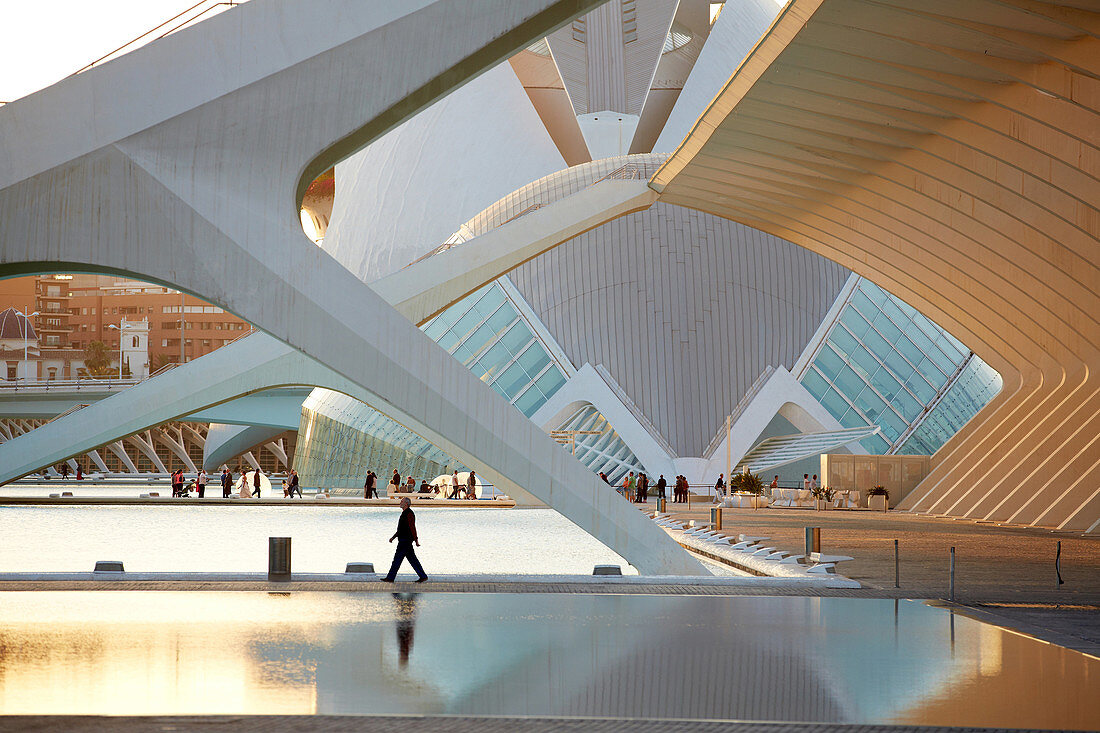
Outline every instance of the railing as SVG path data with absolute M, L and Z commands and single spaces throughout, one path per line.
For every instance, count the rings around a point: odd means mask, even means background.
M 11 382 L 0 381 L 0 392 L 15 392 L 26 391 L 30 392 L 69 391 L 100 391 L 127 388 L 138 384 L 145 380 L 138 378 L 104 378 L 88 377 L 75 380 L 28 380 L 22 379 Z
M 215 2 L 207 0 L 200 1 L 151 29 L 75 71 L 70 75 L 76 75 L 110 59 L 115 56 L 138 45 L 145 39 L 150 42 L 163 38 L 196 22 L 216 9 L 236 6 L 239 2 L 235 0 L 219 0 Z M 188 17 L 184 18 L 204 5 L 209 6 Z M 163 31 L 158 35 L 152 38 L 147 38 L 158 31 Z
M 61 413 L 46 422 L 49 423 L 62 418 L 79 410 L 89 406 L 89 404 L 85 403 L 79 403 Z

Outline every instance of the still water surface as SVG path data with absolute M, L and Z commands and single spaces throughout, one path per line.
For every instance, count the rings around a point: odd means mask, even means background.
M 692 597 L 536 594 L 247 593 L 33 592 L 0 595 L 0 713 L 167 714 L 424 714 L 602 716 L 892 723 L 1100 729 L 1100 660 L 911 601 L 785 597 Z
M 122 560 L 127 571 L 267 572 L 268 536 L 292 537 L 292 569 L 297 572 L 343 572 L 347 561 L 373 562 L 383 572 L 393 558 L 394 545 L 387 542 L 395 529 L 400 510 L 395 507 L 311 507 L 281 506 L 223 507 L 213 506 L 74 506 L 70 507 L 22 506 L 0 507 L 0 572 L 72 572 L 92 570 L 96 560 Z M 546 509 L 420 509 L 416 514 L 421 547 L 416 550 L 427 573 L 591 574 L 594 564 L 620 564 L 626 573 L 637 573 L 618 555 L 554 511 Z M 412 573 L 406 563 L 403 573 Z

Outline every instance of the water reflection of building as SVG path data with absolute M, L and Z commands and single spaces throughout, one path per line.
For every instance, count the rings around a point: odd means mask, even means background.
M 164 594 L 76 594 L 65 608 L 34 594 L 0 611 L 0 712 L 118 712 L 117 689 L 144 690 L 126 712 L 527 715 L 955 724 L 1019 727 L 1095 728 L 1100 716 L 1100 701 L 1089 688 L 1100 662 L 1090 657 L 956 616 L 937 608 L 916 601 L 757 597 L 738 598 L 495 594 L 290 594 L 277 598 L 264 594 L 174 594 L 170 606 L 183 620 L 164 620 Z

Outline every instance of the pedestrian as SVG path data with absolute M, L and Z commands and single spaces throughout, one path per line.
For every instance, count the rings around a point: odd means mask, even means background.
M 172 497 L 178 497 L 182 495 L 183 474 L 182 469 L 178 469 L 172 472 L 171 482 L 172 486 Z
M 407 480 L 404 486 L 404 491 L 407 493 L 416 493 L 416 483 L 414 478 L 411 475 L 407 477 Z
M 804 491 L 810 491 L 810 483 L 808 474 L 804 474 L 803 483 L 803 487 L 802 487 Z
M 223 498 L 229 498 L 233 482 L 232 472 L 230 472 L 228 468 L 223 466 L 223 470 L 221 476 L 221 482 L 223 494 Z
M 662 473 L 656 485 L 657 498 L 661 499 L 666 499 L 665 491 L 667 483 Z
M 364 499 L 377 498 L 376 484 L 377 478 L 373 470 L 368 470 L 364 486 Z
M 75 477 L 77 481 L 83 481 L 83 476 L 82 467 L 78 464 L 76 471 L 76 475 Z
M 603 472 L 599 472 L 599 476 L 602 481 L 606 484 L 610 485 L 610 481 L 608 479 L 607 475 Z
M 411 566 L 418 576 L 417 582 L 425 582 L 427 578 L 413 548 L 414 544 L 419 548 L 418 536 L 415 525 L 415 516 L 411 508 L 411 503 L 409 497 L 402 497 L 399 504 L 402 509 L 396 532 L 388 541 L 393 542 L 396 538 L 398 542 L 393 562 L 387 575 L 383 578 L 381 582 L 394 582 L 401 563 L 407 558 Z
M 466 483 L 466 499 L 472 500 L 477 498 L 476 495 L 476 478 L 475 473 L 472 469 L 468 475 Z
M 207 482 L 207 475 L 204 469 L 200 468 L 196 478 L 196 486 L 199 498 L 205 498 L 205 489 Z
M 443 498 L 448 498 L 455 499 L 459 498 L 458 493 L 460 489 L 460 483 L 457 470 L 452 473 L 451 480 L 451 490 L 449 495 Z
M 774 490 L 778 488 L 778 475 L 775 475 L 772 482 L 770 486 L 771 489 Z
M 67 463 L 63 463 L 60 467 L 60 471 L 59 472 L 63 480 L 68 478 L 69 472 L 69 467 Z
M 261 475 L 261 470 L 257 467 L 254 473 L 253 479 L 254 491 L 254 498 L 260 499 Z
M 724 492 L 725 486 L 724 478 L 724 474 L 720 474 L 714 488 L 716 497 L 716 501 L 720 500 Z
M 636 503 L 647 503 L 648 499 L 648 478 L 644 472 L 640 472 L 636 481 Z
M 387 492 L 388 496 L 391 496 L 400 490 L 401 477 L 397 469 L 394 469 L 393 474 L 387 487 Z
M 814 474 L 810 482 L 809 487 L 811 494 L 818 489 L 818 478 L 816 474 Z
M 301 490 L 299 477 L 296 470 L 292 469 L 290 474 L 289 493 L 290 498 L 294 497 L 295 492 L 297 492 L 299 498 L 303 498 Z

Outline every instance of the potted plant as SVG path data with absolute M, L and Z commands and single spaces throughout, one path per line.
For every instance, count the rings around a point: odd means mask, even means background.
M 868 491 L 868 508 L 876 511 L 880 510 L 884 512 L 888 510 L 889 504 L 889 494 L 883 485 L 877 485 Z
M 835 490 L 831 488 L 823 486 L 812 490 L 812 494 L 815 500 L 815 509 L 818 511 L 824 511 L 828 509 L 835 496 Z
M 768 507 L 768 498 L 764 496 L 764 483 L 760 475 L 749 472 L 742 473 L 734 473 L 730 478 L 730 489 L 737 494 L 737 506 L 747 506 L 755 508 Z

